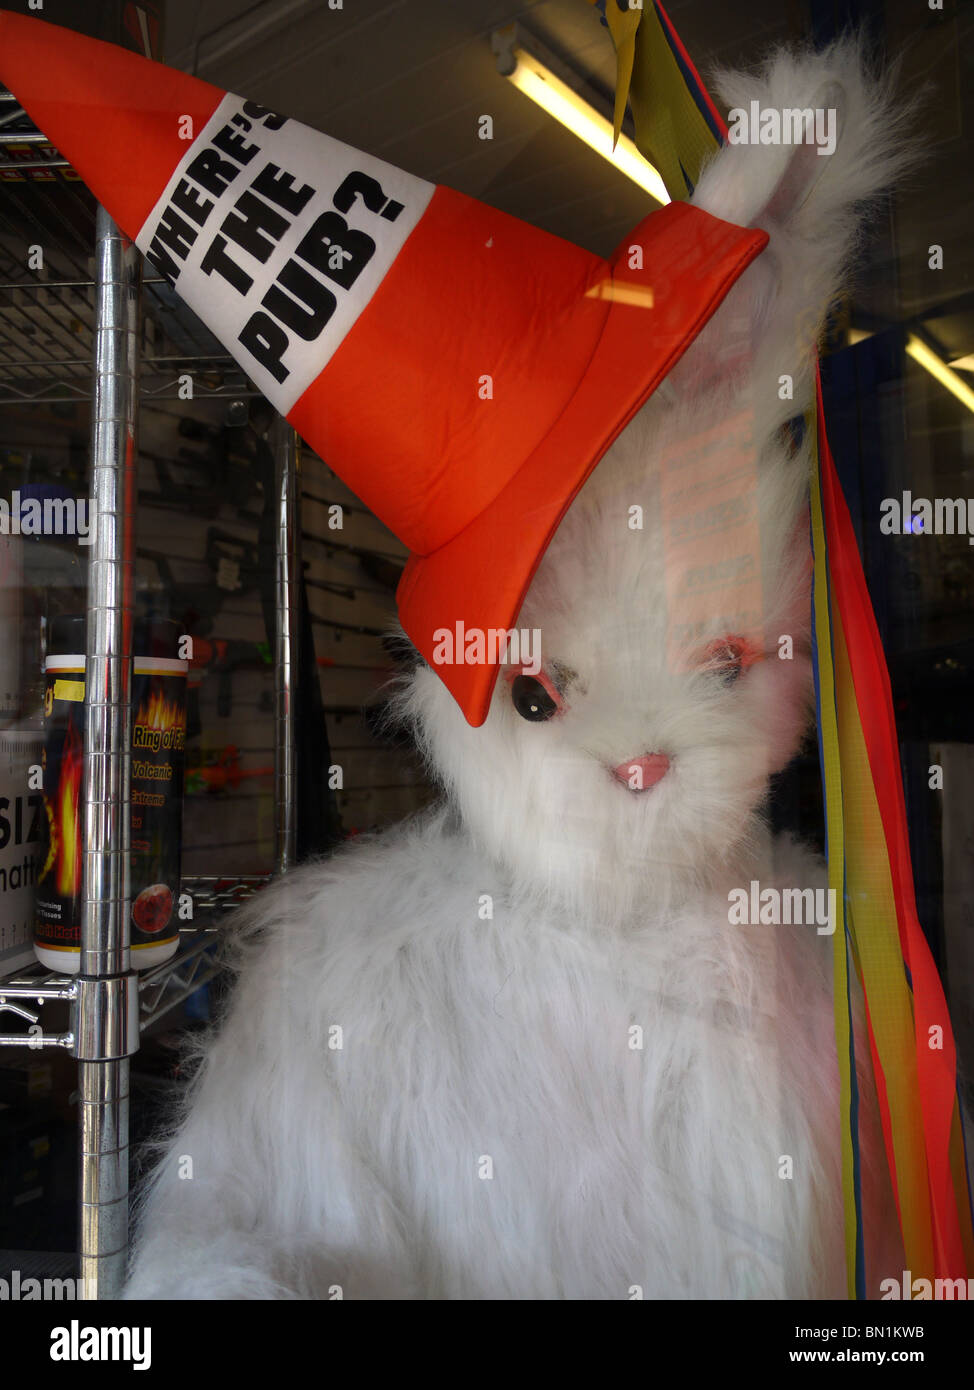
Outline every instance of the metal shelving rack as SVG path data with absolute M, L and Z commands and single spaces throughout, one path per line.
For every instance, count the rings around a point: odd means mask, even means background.
M 83 794 L 85 840 L 80 974 L 66 978 L 44 973 L 0 982 L 0 1011 L 35 1024 L 45 1003 L 56 999 L 70 1004 L 70 1026 L 66 1032 L 29 1039 L 23 1033 L 0 1034 L 0 1047 L 61 1047 L 79 1061 L 80 1273 L 86 1298 L 111 1299 L 122 1291 L 128 1248 L 128 1060 L 139 1047 L 139 1032 L 219 972 L 212 948 L 220 936 L 217 924 L 221 914 L 257 890 L 271 875 L 183 879 L 182 890 L 194 894 L 194 920 L 204 925 L 181 933 L 180 950 L 171 960 L 139 976 L 130 968 L 128 868 L 133 593 L 138 397 L 174 395 L 170 363 L 206 365 L 216 386 L 204 384 L 204 394 L 237 398 L 255 393 L 220 346 L 177 309 L 164 281 L 148 275 L 143 280 L 142 258 L 100 207 L 95 212 L 95 280 L 86 277 L 86 266 L 74 264 L 73 277 L 0 284 L 0 293 L 40 294 L 39 304 L 53 326 L 49 335 L 66 353 L 52 360 L 0 334 L 0 364 L 12 373 L 17 392 L 0 404 L 41 402 L 89 396 L 83 378 L 92 362 L 77 356 L 75 340 L 49 304 L 79 313 L 76 291 L 94 288 L 91 493 L 97 526 L 89 562 Z M 283 419 L 275 427 L 275 788 L 276 788 L 276 875 L 292 867 L 295 853 L 295 696 L 298 663 L 299 439 Z M 28 157 L 0 160 L 0 174 L 70 168 L 41 133 L 34 129 L 10 93 L 0 91 L 0 144 L 23 150 Z M 143 286 L 153 301 L 149 312 L 188 350 L 181 356 L 140 360 Z M 0 207 L 0 233 L 11 223 Z

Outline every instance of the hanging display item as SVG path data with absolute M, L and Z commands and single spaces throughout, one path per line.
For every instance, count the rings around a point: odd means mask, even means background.
M 863 992 L 886 1151 L 909 1263 L 949 1279 L 974 1268 L 971 1199 L 957 1087 L 957 1057 L 944 992 L 917 914 L 890 681 L 849 514 L 829 447 L 820 376 L 815 370 L 814 409 L 807 409 L 800 423 L 811 437 L 810 510 L 814 575 L 812 649 L 830 888 L 840 912 L 833 940 L 835 1032 L 839 1067 L 847 1279 L 849 1296 L 864 1297 L 866 1283 L 853 995 L 849 971 Z M 733 136 L 710 97 L 660 2 L 635 10 L 598 0 L 617 50 L 616 135 L 629 97 L 640 151 L 662 169 L 671 196 L 690 197 L 704 164 L 729 140 L 779 144 L 796 116 L 806 121 L 805 139 L 821 158 L 834 154 L 839 109 L 824 104 L 809 111 L 743 101 L 743 89 L 729 104 L 736 128 Z M 899 137 L 901 167 L 909 165 L 911 109 L 889 98 L 887 126 L 872 137 L 892 150 Z
M 778 53 L 758 75 L 725 74 L 716 91 L 727 108 L 795 113 L 789 140 L 726 142 L 660 6 L 651 7 L 655 60 L 673 92 L 682 79 L 697 156 L 683 151 L 677 120 L 661 154 L 675 201 L 643 218 L 607 262 L 448 189 L 430 185 L 248 100 L 93 41 L 15 16 L 0 15 L 0 75 L 116 219 L 276 406 L 412 552 L 397 593 L 401 623 L 420 656 L 393 698 L 444 790 L 444 802 L 391 832 L 289 873 L 237 919 L 238 990 L 219 1037 L 207 1047 L 188 1115 L 161 1158 L 145 1198 L 129 1296 L 208 1298 L 761 1298 L 875 1296 L 892 1280 L 961 1277 L 970 1226 L 951 1136 L 953 1044 L 928 1066 L 918 1060 L 903 962 L 909 963 L 919 1019 L 951 1032 L 907 898 L 881 663 L 861 658 L 874 640 L 817 413 L 816 341 L 861 230 L 861 201 L 892 185 L 909 159 L 892 97 L 851 41 L 815 55 Z M 810 725 L 817 677 L 829 808 L 829 865 L 767 826 L 768 780 L 794 757 Z M 624 64 L 647 88 L 638 28 L 628 23 Z M 896 895 L 860 871 L 881 864 L 880 826 Z M 867 762 L 880 796 L 875 808 L 856 795 Z M 870 994 L 877 954 L 897 988 Z M 850 716 L 850 687 L 864 703 L 866 730 Z

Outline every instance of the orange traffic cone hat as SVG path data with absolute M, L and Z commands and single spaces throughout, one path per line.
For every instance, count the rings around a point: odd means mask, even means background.
M 577 491 L 615 438 L 667 373 L 767 241 L 766 233 L 730 225 L 686 203 L 671 204 L 646 216 L 608 261 L 447 188 L 433 185 L 255 103 L 111 45 L 32 18 L 0 12 L 0 77 L 122 228 L 226 347 L 261 392 L 412 552 L 396 596 L 403 629 L 451 690 L 471 725 L 484 722 L 499 663 L 435 664 L 438 631 L 490 634 L 512 629 L 535 567 Z

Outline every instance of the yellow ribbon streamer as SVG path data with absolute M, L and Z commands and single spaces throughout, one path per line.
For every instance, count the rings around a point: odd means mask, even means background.
M 617 73 L 614 114 L 613 150 L 619 138 L 629 97 L 636 50 L 636 33 L 643 15 L 642 9 L 620 11 L 614 0 L 606 0 L 605 13 L 608 27 L 617 52 Z
M 849 1010 L 846 1004 L 849 988 L 845 901 L 845 867 L 842 787 L 829 615 L 830 600 L 823 513 L 817 451 L 813 441 L 811 477 L 811 515 L 814 563 L 814 600 L 813 617 L 817 642 L 820 732 L 823 763 L 828 854 L 828 884 L 840 906 L 839 921 L 833 937 L 833 985 L 835 1032 L 840 1083 L 840 1102 L 842 1146 L 841 1157 L 848 1298 L 856 1299 L 857 1208 L 853 1146 L 850 1122 L 852 1098 L 852 1043 Z M 816 439 L 815 411 L 806 415 L 806 427 Z

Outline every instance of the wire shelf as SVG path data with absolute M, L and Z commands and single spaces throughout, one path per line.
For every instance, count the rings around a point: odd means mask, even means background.
M 0 405 L 45 405 L 92 399 L 92 352 L 95 324 L 93 261 L 95 198 L 8 93 L 0 91 L 0 258 L 0 369 L 4 378 Z M 144 296 L 141 396 L 152 399 L 178 399 L 184 372 L 192 374 L 194 398 L 250 398 L 259 394 L 223 347 L 161 277 L 151 273 L 143 278 Z
M 11 93 L 0 93 L 0 404 L 42 409 L 44 427 L 60 428 L 57 416 L 91 400 L 91 475 L 99 514 L 122 515 L 124 525 L 97 528 L 96 548 L 89 557 L 88 619 L 105 624 L 107 651 L 91 659 L 102 666 L 126 652 L 118 600 L 124 567 L 135 562 L 132 517 L 117 504 L 134 477 L 133 453 L 124 443 L 135 429 L 139 391 L 147 411 L 158 411 L 157 401 L 188 398 L 180 378 L 192 377 L 192 397 L 258 395 L 219 342 L 156 274 L 141 275 L 137 255 L 63 157 L 31 123 Z M 116 1298 L 124 1285 L 126 1262 L 127 1165 L 129 1060 L 139 1048 L 139 1034 L 219 973 L 222 920 L 269 881 L 271 874 L 191 876 L 180 885 L 194 898 L 194 922 L 180 933 L 179 949 L 171 959 L 139 976 L 122 970 L 124 887 L 119 867 L 124 837 L 104 814 L 107 805 L 87 775 L 81 790 L 86 824 L 100 815 L 104 823 L 93 833 L 97 913 L 87 903 L 81 955 L 88 973 L 61 977 L 39 967 L 0 984 L 0 1016 L 19 1018 L 25 1026 L 16 1034 L 0 1034 L 0 1046 L 61 1048 L 77 1059 L 80 1125 L 80 1265 L 87 1297 Z M 295 855 L 296 761 L 293 680 L 298 644 L 299 526 L 297 520 L 297 442 L 293 431 L 278 419 L 273 433 L 276 561 L 274 666 L 276 873 L 287 872 Z M 121 702 L 114 701 L 101 725 L 99 752 L 118 760 Z M 69 1031 L 58 1033 L 37 1026 L 46 1002 L 69 1005 Z M 141 372 L 116 350 L 120 327 L 137 348 Z M 109 381 L 119 409 L 105 409 Z
M 215 954 L 223 935 L 221 924 L 224 916 L 250 899 L 273 879 L 271 873 L 236 876 L 202 875 L 182 878 L 180 891 L 192 894 L 197 919 L 193 926 L 181 929 L 178 950 L 170 959 L 139 975 L 139 1027 L 143 1031 L 220 973 L 222 967 Z M 39 964 L 0 982 L 0 1014 L 11 1013 L 34 1025 L 40 1019 L 36 1009 L 51 999 L 72 1001 L 74 976 L 52 972 Z M 38 1046 L 25 1031 L 22 1035 L 0 1034 L 0 1046 Z M 61 1035 L 44 1045 L 71 1046 L 71 1035 Z

